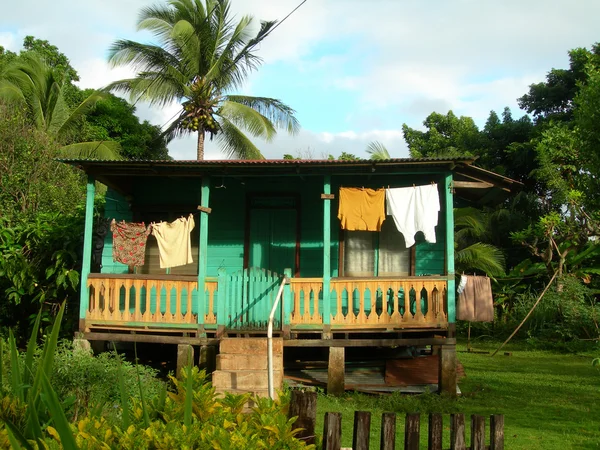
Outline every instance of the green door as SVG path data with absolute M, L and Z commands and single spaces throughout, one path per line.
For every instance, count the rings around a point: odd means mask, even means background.
M 250 267 L 264 269 L 283 275 L 285 268 L 292 268 L 292 275 L 296 272 L 297 213 L 296 209 L 276 209 L 251 209 L 250 222 L 249 257 L 248 262 Z

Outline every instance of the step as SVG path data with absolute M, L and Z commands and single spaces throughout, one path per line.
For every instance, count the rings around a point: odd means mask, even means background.
M 238 354 L 222 353 L 216 356 L 216 370 L 267 370 L 268 366 L 268 360 L 267 355 L 256 355 Z M 283 370 L 283 356 L 280 354 L 274 354 L 273 359 L 273 366 L 275 370 Z
M 267 371 L 249 370 L 228 371 L 218 370 L 212 373 L 212 383 L 215 388 L 219 390 L 228 390 L 232 389 L 250 391 L 268 389 L 268 376 Z M 275 389 L 281 389 L 283 384 L 283 372 L 279 370 L 274 371 L 274 385 Z
M 234 354 L 243 354 L 247 355 L 254 354 L 267 354 L 267 338 L 225 338 L 220 341 L 219 349 L 221 354 L 225 353 Z M 273 354 L 283 354 L 283 338 L 273 338 Z

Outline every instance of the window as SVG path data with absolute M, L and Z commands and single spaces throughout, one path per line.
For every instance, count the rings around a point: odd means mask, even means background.
M 406 248 L 403 235 L 397 230 L 393 220 L 385 220 L 382 226 L 381 232 L 357 231 L 344 231 L 343 262 L 343 276 L 353 277 L 382 276 L 408 276 L 410 272 L 410 266 L 411 250 Z

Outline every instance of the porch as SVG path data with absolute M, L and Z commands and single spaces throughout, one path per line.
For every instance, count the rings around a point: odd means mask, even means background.
M 81 329 L 85 332 L 133 332 L 182 334 L 200 337 L 212 336 L 219 337 L 231 333 L 266 331 L 268 318 L 283 277 L 267 270 L 247 269 L 230 273 L 220 268 L 217 277 L 207 277 L 199 291 L 199 277 L 180 275 L 103 274 L 89 274 L 87 281 L 89 296 Z M 289 281 L 284 287 L 280 304 L 276 312 L 274 327 L 286 337 L 295 332 L 348 332 L 357 331 L 392 332 L 410 329 L 426 330 L 448 328 L 448 278 L 443 276 L 372 277 L 334 278 L 296 278 L 291 276 L 291 270 L 285 270 Z

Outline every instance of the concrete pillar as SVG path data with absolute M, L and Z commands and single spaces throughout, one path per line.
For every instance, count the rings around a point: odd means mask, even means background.
M 328 377 L 327 389 L 327 393 L 331 395 L 342 395 L 345 390 L 345 347 L 329 347 L 329 354 Z
M 177 353 L 176 376 L 179 379 L 181 379 L 183 369 L 188 366 L 192 366 L 194 361 L 194 351 L 193 346 L 186 344 L 179 344 L 177 347 Z
M 438 390 L 440 393 L 444 392 L 452 396 L 456 396 L 457 388 L 457 368 L 456 345 L 441 345 L 439 352 L 439 363 L 438 386 Z
M 75 338 L 73 341 L 73 348 L 76 349 L 81 349 L 87 351 L 91 353 L 92 351 L 92 347 L 90 341 L 80 338 Z
M 207 374 L 211 374 L 216 368 L 216 346 L 212 345 L 203 345 L 200 347 L 199 362 L 199 368 L 205 370 Z

